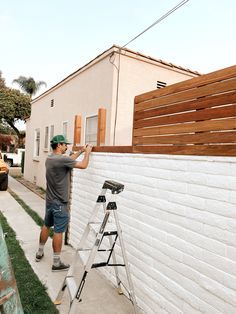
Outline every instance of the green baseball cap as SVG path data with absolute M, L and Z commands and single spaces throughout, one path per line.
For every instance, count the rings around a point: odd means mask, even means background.
M 70 144 L 72 144 L 68 142 L 64 135 L 58 135 L 54 136 L 50 142 L 52 144 L 56 144 L 61 143 Z

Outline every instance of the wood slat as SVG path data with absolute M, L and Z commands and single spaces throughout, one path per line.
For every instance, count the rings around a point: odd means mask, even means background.
M 103 152 L 120 153 L 133 153 L 133 146 L 95 146 L 92 148 L 92 152 Z M 74 146 L 73 149 L 73 151 L 78 151 L 83 148 L 83 146 L 77 147 L 79 146 Z
M 236 102 L 236 91 L 228 93 L 211 96 L 210 96 L 196 100 L 196 99 L 189 101 L 182 102 L 171 105 L 161 107 L 153 109 L 138 111 L 139 112 L 134 112 L 134 120 L 139 120 L 151 117 L 165 115 L 170 114 L 187 111 L 207 108 L 229 104 Z
M 138 137 L 134 137 L 133 144 L 136 145 L 147 145 L 154 144 L 152 145 L 161 144 L 196 144 L 223 143 L 235 143 L 236 141 L 236 131 L 232 131 L 234 132 L 216 132 L 212 133 L 206 132 L 201 133 L 176 135 L 166 136 Z
M 167 154 L 182 155 L 217 156 L 236 156 L 236 145 L 191 145 L 193 146 L 182 145 L 180 146 L 176 145 L 174 146 L 107 146 L 93 147 L 92 152 L 98 152 L 121 153 L 131 153 L 154 154 Z M 78 150 L 82 147 L 73 147 L 73 150 Z
M 209 156 L 236 156 L 236 145 L 201 145 L 183 146 L 179 146 L 175 145 L 177 146 L 134 146 L 133 153 L 159 154 L 165 154 L 184 155 L 188 155 Z
M 236 129 L 236 118 L 232 118 L 230 119 L 214 120 L 204 121 L 192 123 L 193 122 L 170 126 L 165 126 L 155 127 L 140 129 L 134 129 L 133 132 L 133 136 L 145 136 L 162 135 L 167 134 L 188 133 L 195 132 L 212 131 L 229 130 Z
M 228 106 L 225 106 L 216 108 L 204 109 L 202 110 L 185 113 L 180 113 L 178 114 L 161 117 L 152 118 L 145 120 L 138 121 L 134 121 L 134 128 L 152 127 L 153 126 L 164 125 L 180 123 L 205 120 L 221 118 L 230 117 L 235 117 L 236 115 L 236 105 L 232 105 Z
M 135 111 L 137 111 L 150 108 L 158 107 L 169 104 L 173 104 L 181 101 L 185 101 L 207 96 L 225 92 L 230 91 L 235 91 L 236 87 L 236 78 L 235 78 L 221 82 L 219 82 L 196 88 L 192 90 L 188 90 L 175 94 L 173 94 L 158 98 L 154 100 L 143 102 L 136 104 L 135 105 Z
M 236 66 L 232 66 L 227 68 L 216 71 L 200 76 L 184 81 L 165 87 L 165 88 L 144 93 L 135 97 L 135 104 L 137 104 L 141 102 L 150 100 L 154 98 L 160 97 L 162 96 L 180 92 L 184 90 L 209 84 L 216 82 L 234 77 L 235 77 L 236 73 Z

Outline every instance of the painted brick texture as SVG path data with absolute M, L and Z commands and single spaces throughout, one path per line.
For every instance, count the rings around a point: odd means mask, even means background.
M 89 169 L 83 170 L 74 170 L 72 178 L 71 207 L 70 242 L 72 246 L 76 247 L 99 195 L 104 181 L 108 179 L 123 183 L 126 189 L 116 197 L 119 219 L 123 231 L 123 235 L 138 304 L 145 313 L 223 313 L 232 314 L 236 313 L 236 160 L 232 158 L 211 157 L 178 156 L 92 153 Z M 115 283 L 113 269 L 102 269 L 103 274 Z M 126 282 L 123 268 L 120 277 Z M 120 249 L 118 245 L 117 252 L 119 261 Z

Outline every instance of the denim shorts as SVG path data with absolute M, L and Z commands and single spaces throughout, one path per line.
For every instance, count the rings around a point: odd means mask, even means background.
M 57 200 L 53 200 L 55 201 L 46 201 L 46 209 L 45 218 L 44 220 L 45 226 L 50 227 L 54 226 L 54 232 L 56 233 L 60 233 L 65 232 L 69 222 L 69 218 L 68 205 L 67 203 L 63 203 Z

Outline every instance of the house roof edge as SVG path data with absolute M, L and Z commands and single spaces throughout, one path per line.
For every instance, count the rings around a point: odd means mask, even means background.
M 32 100 L 31 103 L 33 103 L 50 92 L 51 91 L 59 86 L 76 75 L 84 69 L 94 62 L 98 62 L 98 61 L 103 55 L 103 58 L 110 53 L 116 51 L 116 52 L 120 50 L 128 52 L 137 56 L 139 56 L 154 62 L 157 62 L 165 66 L 177 69 L 186 72 L 196 75 L 201 75 L 199 72 L 195 71 L 179 66 L 173 64 L 165 61 L 148 56 L 142 53 L 136 52 L 130 49 L 114 44 L 112 46 L 101 53 L 81 67 L 67 76 L 63 79 L 41 94 Z

